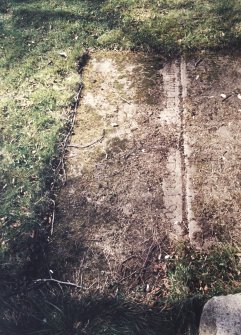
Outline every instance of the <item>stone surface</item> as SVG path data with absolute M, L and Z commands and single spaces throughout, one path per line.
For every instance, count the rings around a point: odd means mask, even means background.
M 200 326 L 199 335 L 241 335 L 241 294 L 234 294 L 236 295 L 231 295 L 216 297 L 214 297 L 207 302 L 204 307 L 201 318 Z
M 210 248 L 234 241 L 237 245 L 241 244 L 240 230 L 241 226 L 241 173 L 241 100 L 237 97 L 241 89 L 241 56 L 220 56 L 207 54 L 192 58 L 178 58 L 171 61 L 160 55 L 126 52 L 112 52 L 100 51 L 92 54 L 82 74 L 84 88 L 76 116 L 74 130 L 66 154 L 66 185 L 61 189 L 56 206 L 56 221 L 50 249 L 53 269 L 60 268 L 64 281 L 83 283 L 94 292 L 104 292 L 107 288 L 112 295 L 116 290 L 141 303 L 149 303 L 172 290 L 169 275 L 169 269 L 176 254 L 176 244 L 181 242 L 193 249 L 206 251 Z M 190 294 L 200 288 L 198 281 L 196 288 L 183 287 L 184 292 L 190 289 Z

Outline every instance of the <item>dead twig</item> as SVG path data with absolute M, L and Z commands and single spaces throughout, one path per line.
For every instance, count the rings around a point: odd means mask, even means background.
M 84 242 L 102 242 L 102 240 L 100 239 L 86 239 L 88 240 L 84 240 Z
M 123 272 L 125 273 L 123 274 L 124 276 L 126 271 L 123 271 L 123 268 L 125 265 L 126 267 L 125 263 L 134 258 L 140 258 L 140 257 L 136 255 L 133 255 L 129 257 L 124 260 L 119 266 L 119 271 L 122 275 Z
M 198 59 L 195 63 L 195 67 L 196 67 L 204 60 L 200 58 L 201 59 Z
M 56 175 L 57 175 L 60 170 L 62 169 L 63 173 L 63 184 L 65 184 L 67 179 L 67 177 L 65 167 L 65 155 L 66 149 L 70 140 L 73 130 L 75 123 L 77 113 L 78 105 L 79 107 L 80 96 L 83 88 L 83 84 L 80 84 L 80 86 L 75 99 L 75 103 L 74 108 L 71 114 L 72 116 L 70 120 L 70 127 L 67 134 L 66 135 L 64 140 L 62 143 L 62 155 L 61 155 L 59 163 L 55 171 Z
M 133 255 L 129 257 L 124 260 L 121 264 L 121 266 L 125 263 L 134 258 L 139 258 L 139 256 L 135 255 Z
M 88 148 L 101 141 L 102 141 L 105 135 L 105 130 L 103 130 L 102 136 L 98 139 L 86 145 L 83 145 L 83 146 L 71 144 L 67 145 L 67 147 L 72 147 L 80 149 L 83 149 Z
M 232 95 L 233 94 L 231 94 L 227 95 L 224 99 L 223 97 L 222 102 L 224 102 L 229 99 Z
M 121 99 L 122 100 L 128 104 L 132 104 L 130 102 L 121 96 L 119 94 L 119 96 Z
M 128 279 L 134 275 L 140 272 L 138 271 L 140 270 L 137 270 L 128 275 L 124 277 L 120 280 L 119 279 L 118 283 L 121 283 L 127 279 Z
M 148 253 L 142 268 L 142 272 L 144 272 L 146 268 L 152 254 L 157 247 L 158 247 L 157 244 L 152 244 L 149 249 L 148 252 Z
M 53 208 L 54 207 L 52 212 L 51 223 L 51 228 L 50 233 L 51 237 L 53 235 L 54 227 L 55 217 L 55 213 L 56 205 L 54 200 L 52 198 L 51 200 L 53 204 Z
M 40 279 L 34 280 L 34 284 L 39 284 L 46 283 L 50 282 L 48 283 L 55 283 L 61 285 L 69 286 L 77 288 L 83 289 L 83 287 L 74 283 L 68 282 L 66 282 L 58 280 L 51 278 L 42 278 L 44 279 Z
M 54 283 L 58 285 L 61 289 L 62 291 L 62 286 L 68 286 L 78 288 L 84 290 L 86 289 L 84 287 L 74 283 L 61 281 L 56 279 L 50 278 L 45 278 L 41 279 L 38 279 L 34 280 L 32 284 L 27 287 L 23 288 L 25 289 L 19 290 L 19 289 L 3 297 L 5 298 L 9 298 L 16 295 L 23 294 L 24 294 L 34 289 L 39 288 L 39 287 L 41 284 L 50 283 Z

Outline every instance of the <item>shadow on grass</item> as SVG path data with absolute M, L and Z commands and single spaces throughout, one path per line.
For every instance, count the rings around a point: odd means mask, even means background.
M 205 40 L 208 48 L 223 48 L 229 45 L 239 46 L 240 36 L 238 28 L 241 21 L 240 9 L 235 0 L 227 1 L 205 1 L 202 11 L 199 2 L 186 1 L 175 4 L 163 2 L 159 7 L 156 3 L 147 7 L 148 14 L 145 20 L 139 20 L 138 8 L 134 8 L 137 16 L 128 14 L 132 9 L 132 3 L 116 6 L 105 1 L 69 1 L 66 9 L 61 9 L 61 2 L 55 9 L 51 4 L 45 8 L 33 7 L 32 2 L 38 6 L 41 2 L 13 0 L 12 31 L 5 28 L 5 33 L 8 37 L 15 36 L 14 52 L 12 53 L 11 60 L 20 60 L 36 49 L 43 39 L 48 38 L 49 44 L 53 43 L 48 36 L 49 32 L 53 33 L 53 26 L 58 40 L 61 48 L 66 44 L 74 46 L 78 42 L 89 47 L 97 46 L 111 48 L 125 48 L 160 51 L 164 53 L 171 54 L 187 50 L 191 50 L 205 47 Z M 71 32 L 78 34 L 79 38 L 77 42 L 72 40 Z M 81 15 L 75 13 L 79 5 Z M 31 44 L 29 40 L 35 37 L 35 43 Z M 62 30 L 62 37 L 58 34 Z M 144 5 L 140 2 L 140 8 Z M 97 41 L 100 36 L 101 42 Z M 4 34 L 4 26 L 2 30 Z
M 105 295 L 100 295 L 84 296 L 80 299 L 74 298 L 74 291 L 44 286 L 35 290 L 34 292 L 28 292 L 24 296 L 10 299 L 2 298 L 1 303 L 0 310 L 3 317 L 0 321 L 0 334 L 9 335 L 33 334 L 64 335 L 76 335 L 80 334 L 97 335 L 103 334 L 110 335 L 121 335 L 125 334 L 136 335 L 169 335 L 186 334 L 193 335 L 197 333 L 203 301 L 198 299 L 183 301 L 178 304 L 174 304 L 164 311 L 163 306 L 150 309 L 150 307 L 129 301 L 119 297 L 110 298 Z
M 86 19 L 86 16 L 77 15 L 74 13 L 58 9 L 54 11 L 49 10 L 31 9 L 30 9 L 25 8 L 14 11 L 13 17 L 15 29 L 24 28 L 26 28 L 30 26 L 34 28 L 38 28 L 41 27 L 47 23 L 52 23 L 56 20 L 65 20 L 72 21 Z
M 224 47 L 230 45 L 240 49 L 240 43 L 241 37 L 239 33 L 241 21 L 241 6 L 234 0 L 227 1 L 223 0 L 219 0 L 217 1 L 210 1 L 210 4 L 212 7 L 210 11 L 210 16 L 217 17 L 217 22 L 218 28 L 222 35 L 222 39 L 223 45 L 219 45 Z
M 90 17 L 90 12 L 97 11 L 96 5 L 91 3 L 84 7 L 83 11 L 83 15 L 76 14 L 72 7 L 69 11 L 62 9 L 60 4 L 55 10 L 51 4 L 43 4 L 43 8 L 39 8 L 41 1 L 37 2 L 33 2 L 36 7 L 32 6 L 31 1 L 19 1 L 13 0 L 11 10 L 6 17 L 6 21 L 1 21 L 0 32 L 0 36 L 2 36 L 1 44 L 3 45 L 5 58 L 2 61 L 4 66 L 19 66 L 22 61 L 27 62 L 34 55 L 38 57 L 46 52 L 56 48 L 63 48 L 79 44 L 83 44 L 86 37 L 86 30 L 91 34 L 93 29 L 95 29 L 93 21 Z M 79 41 L 76 41 L 73 37 L 75 33 L 79 33 Z M 101 24 L 96 21 L 97 29 Z M 80 1 L 81 6 L 85 1 Z M 23 63 L 22 67 L 26 67 Z

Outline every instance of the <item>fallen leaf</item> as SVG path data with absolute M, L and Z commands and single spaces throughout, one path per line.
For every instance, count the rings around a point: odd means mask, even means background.
M 117 127 L 120 126 L 116 123 L 112 123 L 111 126 L 113 127 Z
M 67 56 L 66 52 L 59 52 L 59 55 L 65 58 L 67 58 Z

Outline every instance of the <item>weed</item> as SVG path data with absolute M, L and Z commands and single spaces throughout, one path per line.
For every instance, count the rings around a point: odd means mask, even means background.
M 187 297 L 201 295 L 204 297 L 209 297 L 220 294 L 227 294 L 233 291 L 239 282 L 240 272 L 240 265 L 237 250 L 229 245 L 223 244 L 208 251 L 196 251 L 189 246 L 182 245 L 177 248 L 177 252 L 173 260 L 170 261 L 168 274 L 169 280 L 169 292 L 168 296 L 170 300 L 182 299 L 186 299 Z

